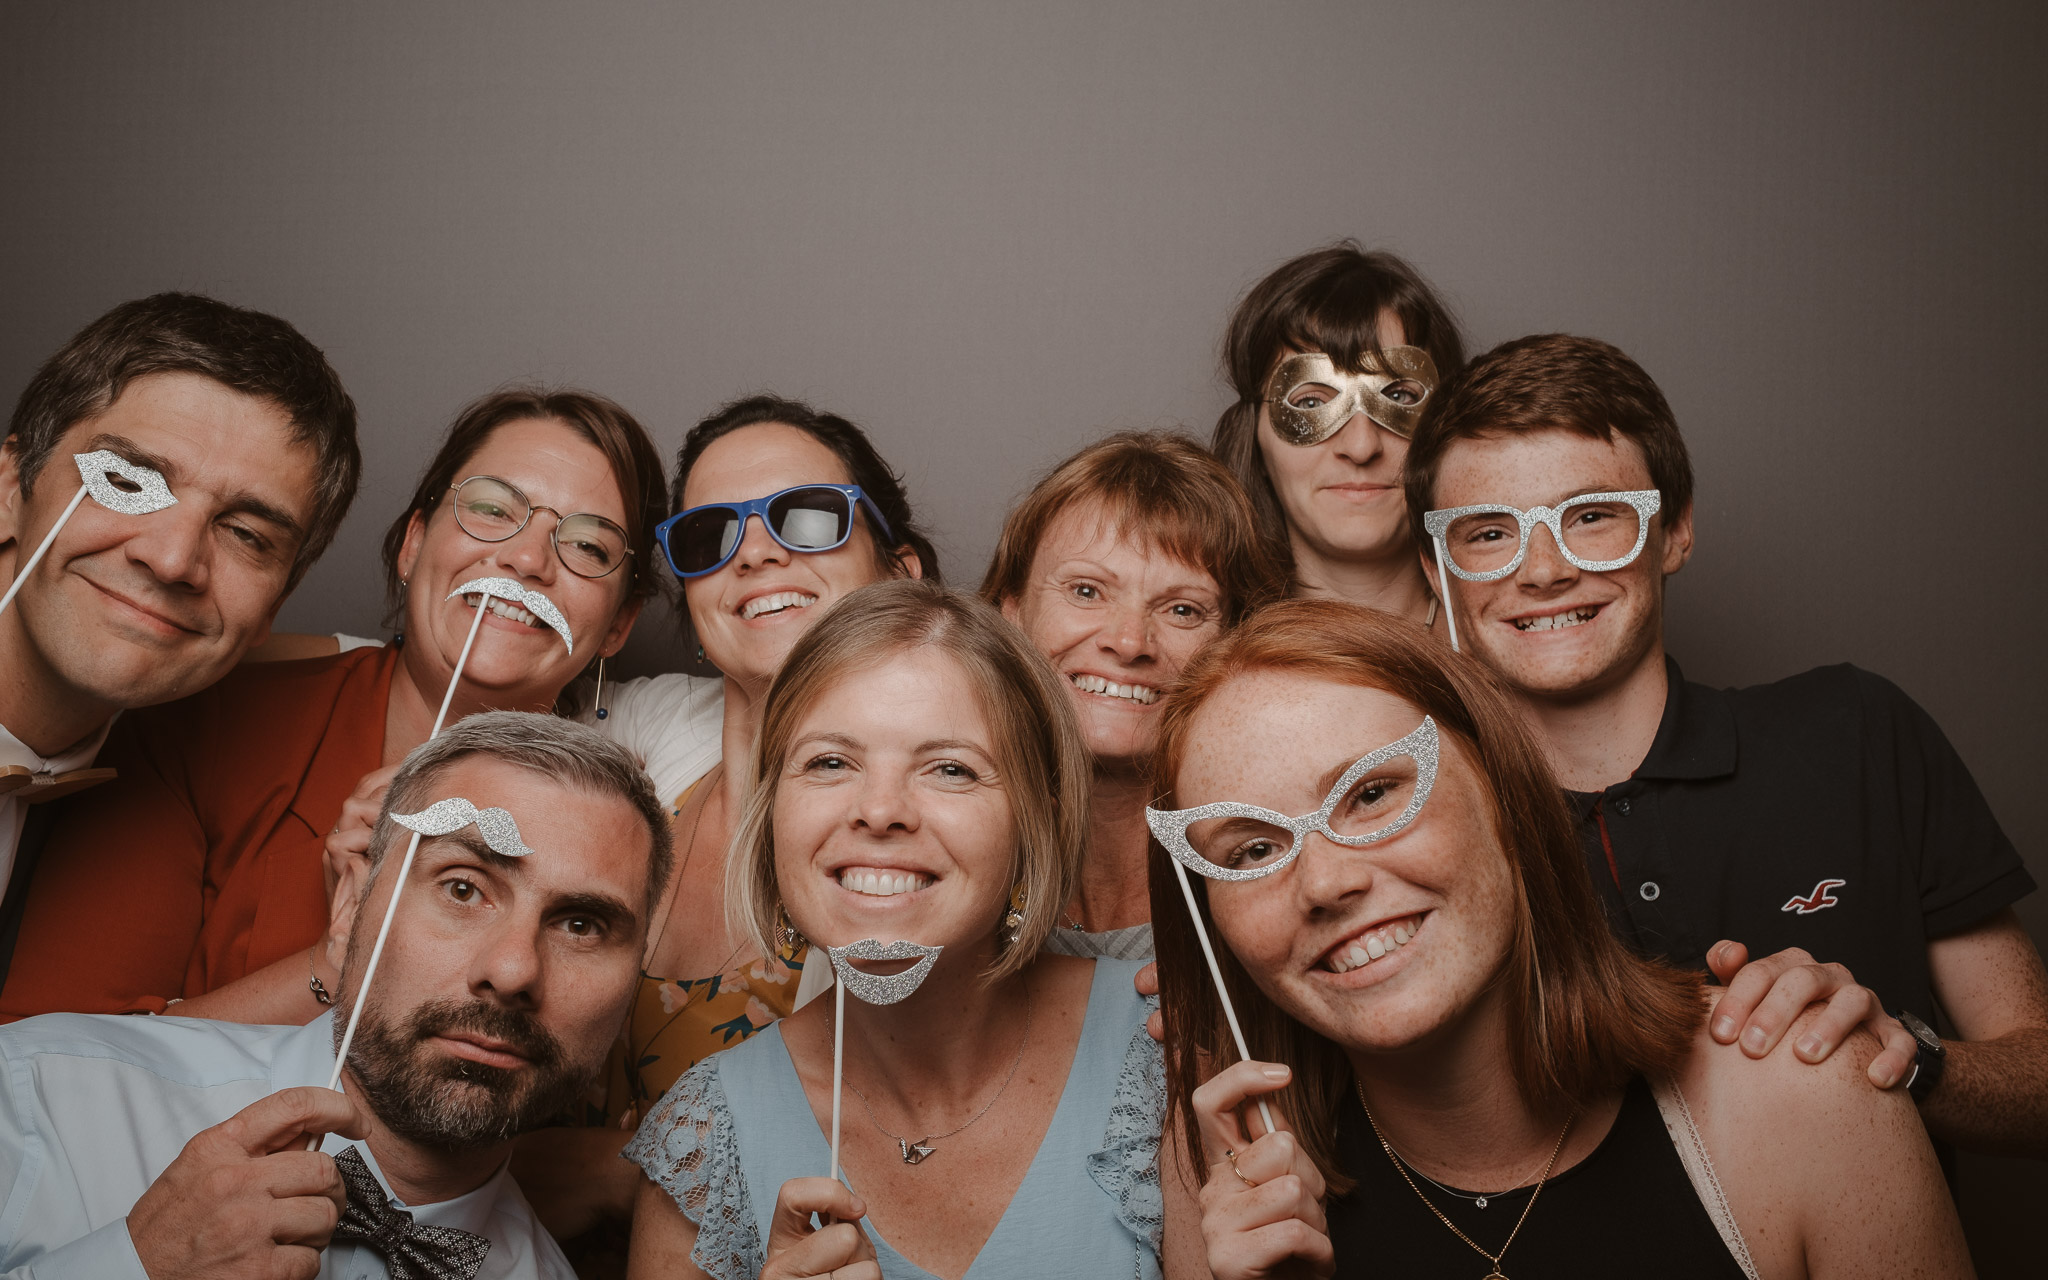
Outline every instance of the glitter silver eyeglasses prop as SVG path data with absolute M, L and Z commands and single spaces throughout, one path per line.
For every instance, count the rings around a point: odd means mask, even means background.
M 0 601 L 0 613 L 7 608 L 87 495 L 101 506 L 116 513 L 133 516 L 147 515 L 175 505 L 177 501 L 160 472 L 131 462 L 107 449 L 73 455 L 82 484 L 29 558 L 18 569 Z
M 1505 504 L 1479 504 L 1429 511 L 1424 514 L 1424 529 L 1433 541 L 1452 647 L 1459 650 L 1454 611 L 1450 606 L 1447 573 L 1472 582 L 1494 582 L 1515 572 L 1526 558 L 1531 533 L 1537 525 L 1546 526 L 1565 561 L 1586 572 L 1604 572 L 1622 568 L 1636 560 L 1646 543 L 1650 520 L 1661 510 L 1661 491 L 1654 489 L 1586 494 L 1567 499 L 1553 507 L 1539 505 L 1524 511 Z M 1511 557 L 1507 552 L 1510 521 L 1516 534 Z
M 1146 807 L 1146 820 L 1152 832 L 1173 859 L 1175 873 L 1240 1058 L 1249 1060 L 1251 1056 L 1186 872 L 1191 869 L 1211 879 L 1242 881 L 1271 876 L 1298 857 L 1308 831 L 1315 831 L 1345 847 L 1360 847 L 1391 837 L 1414 821 L 1433 788 L 1439 761 L 1439 733 L 1432 717 L 1426 716 L 1419 727 L 1401 739 L 1368 753 L 1348 767 L 1328 794 L 1320 810 L 1294 818 L 1253 805 L 1222 801 L 1186 810 L 1164 811 Z M 1200 821 L 1243 818 L 1292 833 L 1286 855 L 1256 868 L 1232 868 L 1203 857 L 1188 839 L 1188 830 Z M 1414 788 L 1403 811 L 1391 821 L 1362 832 L 1348 833 L 1334 830 L 1330 821 L 1352 788 L 1380 768 L 1404 756 L 1415 765 Z M 1262 1097 L 1257 1104 L 1268 1133 L 1277 1129 L 1268 1105 Z M 1231 847 L 1243 847 L 1242 838 Z

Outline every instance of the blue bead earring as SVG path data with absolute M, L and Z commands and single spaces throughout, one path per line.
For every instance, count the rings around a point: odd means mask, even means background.
M 596 706 L 595 717 L 600 721 L 608 719 L 609 711 L 603 704 L 603 696 L 605 665 L 605 659 L 601 654 L 598 669 L 596 694 L 594 699 Z

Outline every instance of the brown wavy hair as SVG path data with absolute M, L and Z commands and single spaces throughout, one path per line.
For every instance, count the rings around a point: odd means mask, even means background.
M 1115 433 L 1086 447 L 1054 467 L 1009 513 L 979 592 L 983 599 L 999 605 L 1023 594 L 1037 548 L 1059 513 L 1093 501 L 1117 527 L 1149 537 L 1162 551 L 1209 574 L 1221 591 L 1225 628 L 1285 588 L 1285 574 L 1257 533 L 1252 504 L 1232 473 L 1197 443 L 1171 431 Z
M 1535 1107 L 1580 1100 L 1620 1087 L 1635 1074 L 1669 1072 L 1686 1056 L 1703 1017 L 1701 977 L 1634 956 L 1612 935 L 1597 899 L 1564 795 L 1506 693 L 1484 668 L 1398 618 L 1344 602 L 1302 599 L 1270 604 L 1196 656 L 1163 717 L 1156 766 L 1157 807 L 1177 807 L 1172 784 L 1190 745 L 1190 725 L 1208 699 L 1230 683 L 1253 673 L 1275 671 L 1391 693 L 1435 719 L 1441 734 L 1471 761 L 1491 804 L 1492 824 L 1515 883 L 1515 922 L 1498 981 L 1507 993 L 1510 1063 L 1521 1094 Z M 1191 1101 L 1208 1065 L 1233 1060 L 1233 1046 L 1168 855 L 1155 839 L 1150 847 L 1150 896 L 1164 1020 L 1170 1105 L 1182 1120 L 1190 1151 L 1202 1149 Z M 1278 1096 L 1300 1141 L 1337 1195 L 1351 1184 L 1336 1164 L 1334 1142 L 1338 1111 L 1354 1075 L 1343 1047 L 1300 1024 L 1268 999 L 1227 946 L 1216 954 L 1254 1059 L 1289 1064 L 1295 1078 Z M 1193 879 L 1205 925 L 1215 937 L 1205 878 Z

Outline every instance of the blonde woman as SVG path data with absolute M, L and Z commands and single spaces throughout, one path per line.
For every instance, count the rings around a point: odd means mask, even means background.
M 626 1154 L 646 1171 L 635 1213 L 632 1276 L 929 1276 L 1157 1275 L 1162 1220 L 1156 1161 L 1164 1089 L 1158 1048 L 1142 1030 L 1147 1006 L 1132 992 L 1134 962 L 1049 955 L 1040 949 L 1076 882 L 1087 823 L 1089 757 L 1061 682 L 1025 639 L 985 603 L 902 580 L 856 591 L 798 640 L 763 704 L 755 780 L 742 807 L 726 881 L 734 928 L 769 950 L 786 930 L 818 947 L 905 940 L 942 949 L 914 993 L 889 1006 L 846 1001 L 842 1164 L 848 1186 L 827 1179 L 835 1033 L 833 1000 L 819 1000 L 685 1074 L 643 1123 Z

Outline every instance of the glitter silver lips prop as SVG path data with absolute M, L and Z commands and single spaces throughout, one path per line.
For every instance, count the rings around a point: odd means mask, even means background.
M 123 515 L 140 516 L 162 510 L 178 502 L 160 472 L 135 464 L 106 449 L 72 455 L 81 477 L 81 486 L 26 562 L 20 568 L 4 594 L 0 596 L 0 613 L 6 609 L 87 495 L 104 508 Z M 124 488 L 115 478 L 132 487 Z
M 450 834 L 467 826 L 475 825 L 489 848 L 503 856 L 524 858 L 534 851 L 524 844 L 516 822 L 507 810 L 495 807 L 480 808 L 467 798 L 451 797 L 439 801 L 414 814 L 390 814 L 393 823 L 425 836 L 440 836 Z
M 499 599 L 523 608 L 532 613 L 561 637 L 569 651 L 573 654 L 573 639 L 569 625 L 560 610 L 549 598 L 537 591 L 526 588 L 514 579 L 503 577 L 485 577 L 469 580 L 448 594 L 447 599 L 476 595 L 480 596 L 477 606 L 480 615 L 486 607 L 488 599 Z
M 912 995 L 931 970 L 943 947 L 927 946 L 904 940 L 883 944 L 874 939 L 865 939 L 839 947 L 828 947 L 827 951 L 836 978 L 852 995 L 870 1005 L 891 1005 Z M 914 959 L 917 963 L 897 974 L 885 975 L 872 974 L 857 967 L 852 961 L 892 961 Z

